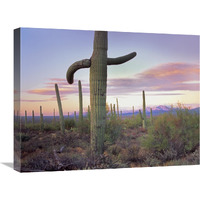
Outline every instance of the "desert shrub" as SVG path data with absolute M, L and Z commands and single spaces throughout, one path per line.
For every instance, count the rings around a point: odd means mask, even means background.
M 30 138 L 30 136 L 25 133 L 20 132 L 15 135 L 16 140 L 20 142 L 21 140 L 21 142 L 25 142 L 29 140 Z
M 74 119 L 66 119 L 65 122 L 65 128 L 69 130 L 72 128 L 75 128 L 76 127 L 76 123 Z
M 81 124 L 78 120 L 77 125 L 77 127 L 79 131 L 80 132 L 85 134 L 89 134 L 90 132 L 90 121 L 87 119 L 83 119 L 83 121 Z
M 44 126 L 44 130 L 47 131 L 56 131 L 60 129 L 60 125 L 59 122 L 54 123 L 56 124 L 49 123 L 45 123 Z
M 115 144 L 110 146 L 109 146 L 107 150 L 108 153 L 115 156 L 118 156 L 122 149 L 119 145 Z
M 173 112 L 163 114 L 159 116 L 154 119 L 154 125 L 149 127 L 148 128 L 148 134 L 142 137 L 141 141 L 141 145 L 150 152 L 154 154 L 155 156 L 163 161 L 174 159 L 183 156 L 187 153 L 193 151 L 199 142 L 199 133 L 198 135 L 199 127 L 199 122 L 198 124 L 199 118 L 197 113 L 191 113 L 186 107 L 179 106 L 174 114 Z
M 118 137 L 122 134 L 123 126 L 122 122 L 120 118 L 116 116 L 111 117 L 109 120 L 106 121 L 106 126 L 105 141 L 106 141 L 112 144 L 116 141 Z
M 130 129 L 141 127 L 142 125 L 142 120 L 139 114 L 131 118 L 128 118 L 124 119 L 124 122 L 126 126 L 126 128 L 132 128 Z
M 139 159 L 138 155 L 139 151 L 139 147 L 135 145 L 130 145 L 130 146 L 125 149 L 124 149 L 120 151 L 119 156 L 120 160 L 122 160 L 122 162 L 126 163 L 137 162 Z

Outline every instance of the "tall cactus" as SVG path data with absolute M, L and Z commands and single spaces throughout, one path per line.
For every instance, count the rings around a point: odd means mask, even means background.
M 44 131 L 44 123 L 43 119 L 42 106 L 40 106 L 40 130 L 43 131 Z
M 91 123 L 90 127 L 91 135 L 90 139 L 91 139 L 91 153 L 92 159 L 99 155 L 103 153 L 104 141 L 104 136 L 106 124 L 106 99 L 107 77 L 107 65 L 114 65 L 121 64 L 128 61 L 136 56 L 136 53 L 134 52 L 125 56 L 120 57 L 116 58 L 108 58 L 107 55 L 108 44 L 107 39 L 107 31 L 95 31 L 93 47 L 93 53 L 90 59 L 86 59 L 76 62 L 70 66 L 67 72 L 67 80 L 69 84 L 73 84 L 73 78 L 74 74 L 78 69 L 85 68 L 90 68 L 90 92 L 91 114 Z
M 65 126 L 63 113 L 61 101 L 59 91 L 58 86 L 59 85 L 55 84 L 55 88 L 57 100 L 59 112 L 59 116 L 60 126 L 61 133 L 64 134 L 65 132 Z
M 90 106 L 88 104 L 88 118 L 89 122 L 91 118 L 90 115 L 91 115 L 90 110 Z
M 113 104 L 113 113 L 116 118 L 116 113 L 115 104 Z
M 133 109 L 133 119 L 134 117 L 134 106 L 132 107 Z
M 82 93 L 82 89 L 81 82 L 79 79 L 78 83 L 79 93 L 79 120 L 82 125 L 83 122 L 83 108 Z
M 146 126 L 146 104 L 145 97 L 145 93 L 143 90 L 143 127 L 145 130 Z
M 143 128 L 146 128 L 146 107 L 145 94 L 144 89 L 142 92 L 143 106 L 143 113 L 144 123 Z
M 153 123 L 153 119 L 152 108 L 150 108 L 150 121 L 152 125 Z
M 118 102 L 118 98 L 116 98 L 117 110 L 117 115 L 119 118 L 119 107 Z
M 77 119 L 76 116 L 76 111 L 74 111 L 74 119 L 75 123 Z
M 113 111 L 112 104 L 110 104 L 111 114 L 111 118 L 113 115 Z
M 25 109 L 25 128 L 27 128 L 27 111 Z
M 139 114 L 142 121 L 142 127 L 145 129 L 146 128 L 145 125 L 144 117 L 143 116 L 141 110 L 139 110 Z
M 32 124 L 33 126 L 35 122 L 34 115 L 34 110 L 32 110 Z

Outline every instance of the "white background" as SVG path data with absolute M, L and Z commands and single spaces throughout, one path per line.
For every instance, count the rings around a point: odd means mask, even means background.
M 30 173 L 20 174 L 9 167 L 13 161 L 13 71 L 13 29 L 18 27 L 55 28 L 74 29 L 97 30 L 129 31 L 136 32 L 170 33 L 179 34 L 191 34 L 200 35 L 200 13 L 198 0 L 170 0 L 166 1 L 156 0 L 141 0 L 137 1 L 125 0 L 117 1 L 119 0 L 80 0 L 64 1 L 58 0 L 54 1 L 38 0 L 25 1 L 21 0 L 15 1 L 8 0 L 0 2 L 0 23 L 1 27 L 0 38 L 0 127 L 0 199 L 30 199 L 28 200 L 37 199 L 109 199 L 163 199 L 196 199 L 199 195 L 200 166 L 169 167 L 147 168 L 141 168 L 110 170 L 76 171 L 66 172 Z

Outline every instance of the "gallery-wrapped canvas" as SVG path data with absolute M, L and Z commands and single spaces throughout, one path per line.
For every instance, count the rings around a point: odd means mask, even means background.
M 120 32 L 98 31 L 65 30 L 59 29 L 20 28 L 14 30 L 14 168 L 21 172 L 76 170 L 145 167 L 183 165 L 194 165 L 199 164 L 199 35 L 182 35 Z

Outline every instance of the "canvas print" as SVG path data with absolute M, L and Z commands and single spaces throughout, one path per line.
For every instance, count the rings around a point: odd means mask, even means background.
M 186 35 L 97 31 L 30 28 L 20 28 L 14 30 L 14 167 L 17 171 L 24 172 L 56 171 L 65 170 L 81 170 L 123 168 L 188 165 L 194 165 L 199 164 L 199 35 Z

